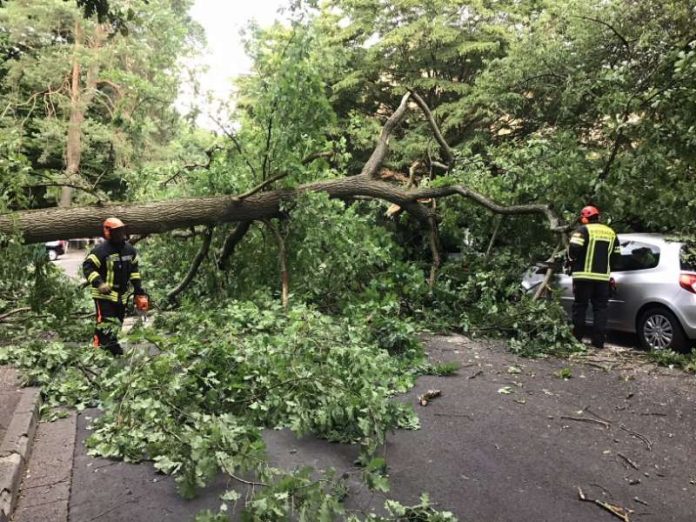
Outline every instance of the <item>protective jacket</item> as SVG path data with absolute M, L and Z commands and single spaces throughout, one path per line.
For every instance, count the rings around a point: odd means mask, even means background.
M 92 287 L 91 294 L 94 299 L 105 300 L 118 303 L 125 303 L 129 284 L 133 285 L 136 294 L 143 293 L 138 264 L 136 249 L 127 242 L 117 246 L 108 241 L 104 241 L 93 249 L 83 263 L 83 274 Z M 112 290 L 110 294 L 101 294 L 98 289 L 102 283 L 108 284 Z
M 608 226 L 598 223 L 590 223 L 581 226 L 572 234 L 568 251 L 568 256 L 571 263 L 572 277 L 579 280 L 610 281 L 612 258 L 616 259 L 621 253 L 615 232 Z

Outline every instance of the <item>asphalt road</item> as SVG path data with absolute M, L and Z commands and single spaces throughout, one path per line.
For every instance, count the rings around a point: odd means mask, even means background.
M 65 271 L 67 275 L 76 279 L 82 279 L 81 266 L 87 252 L 83 250 L 70 250 L 61 256 L 56 260 L 52 262 L 60 267 Z
M 413 505 L 425 491 L 439 508 L 453 511 L 461 520 L 510 521 L 611 521 L 617 519 L 598 504 L 579 500 L 578 487 L 590 498 L 632 510 L 630 521 L 689 522 L 696 520 L 696 391 L 694 377 L 672 369 L 658 368 L 628 351 L 598 353 L 583 362 L 556 359 L 526 360 L 512 355 L 499 344 L 476 342 L 457 336 L 431 338 L 426 345 L 434 361 L 457 361 L 463 366 L 455 377 L 421 377 L 413 390 L 399 399 L 414 405 L 421 420 L 421 430 L 391 433 L 384 449 L 391 486 L 389 495 L 370 493 L 357 479 L 361 471 L 353 465 L 358 449 L 309 437 L 298 438 L 288 431 L 266 431 L 265 436 L 271 464 L 286 469 L 309 465 L 317 469 L 333 468 L 349 477 L 350 492 L 345 506 L 358 513 L 381 508 L 388 497 Z M 238 489 L 244 499 L 247 490 L 233 481 L 221 478 L 190 502 L 178 498 L 171 478 L 156 474 L 151 464 L 129 464 L 87 457 L 82 441 L 88 436 L 89 416 L 96 411 L 79 416 L 69 512 L 71 522 L 113 521 L 191 520 L 196 510 L 219 507 L 218 495 L 227 486 Z M 443 395 L 424 407 L 417 405 L 417 397 L 429 389 L 440 389 Z M 569 368 L 573 378 L 565 380 L 558 377 L 561 368 Z

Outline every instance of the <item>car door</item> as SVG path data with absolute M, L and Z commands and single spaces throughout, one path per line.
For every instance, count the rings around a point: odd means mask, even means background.
M 614 330 L 634 332 L 635 326 L 636 314 L 644 299 L 646 288 L 650 283 L 651 279 L 650 274 L 657 271 L 660 258 L 660 246 L 646 241 L 623 240 L 619 239 L 621 250 L 621 257 L 612 273 L 617 288 L 609 303 L 609 314 L 608 327 Z
M 560 301 L 569 318 L 572 318 L 572 309 L 574 297 L 572 286 L 572 277 L 564 273 L 559 273 L 556 279 L 557 287 L 559 291 Z

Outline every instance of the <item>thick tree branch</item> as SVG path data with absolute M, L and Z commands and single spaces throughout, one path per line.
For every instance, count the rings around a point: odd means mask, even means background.
M 454 153 L 444 138 L 438 126 L 430 109 L 427 104 L 420 95 L 413 91 L 409 90 L 413 98 L 425 116 L 431 128 L 433 135 L 440 146 L 445 157 L 446 162 L 449 166 L 451 168 L 455 161 Z
M 200 248 L 188 272 L 185 277 L 177 287 L 170 291 L 167 295 L 167 300 L 172 301 L 182 292 L 188 287 L 196 274 L 202 262 L 207 256 L 211 243 L 214 227 L 208 227 Z
M 0 316 L 0 322 L 1 322 L 15 314 L 31 311 L 31 307 L 21 307 L 9 311 L 1 315 Z
M 559 233 L 567 232 L 570 228 L 568 225 L 562 225 L 560 219 L 549 205 L 541 204 L 528 204 L 504 206 L 469 188 L 459 185 L 454 185 L 450 186 L 437 188 L 426 188 L 408 192 L 408 197 L 412 200 L 427 198 L 438 198 L 456 194 L 472 200 L 484 207 L 497 214 L 508 215 L 541 214 L 545 216 L 548 222 L 548 227 L 551 231 Z
M 429 243 L 432 256 L 432 264 L 428 283 L 431 290 L 434 288 L 438 272 L 441 265 L 441 245 L 440 243 L 438 225 L 435 216 L 431 216 L 430 221 Z
M 289 305 L 289 274 L 287 262 L 287 254 L 285 241 L 278 227 L 277 227 L 269 220 L 264 220 L 265 224 L 273 234 L 278 246 L 278 253 L 279 267 L 281 278 L 281 302 L 284 309 L 287 310 Z
M 251 221 L 244 221 L 237 224 L 233 231 L 228 235 L 224 243 L 217 261 L 218 269 L 222 270 L 226 269 L 228 260 L 234 252 L 235 248 L 241 241 L 249 230 L 251 225 Z
M 48 182 L 50 183 L 44 183 L 28 185 L 25 185 L 24 188 L 33 189 L 31 188 L 52 187 L 67 187 L 87 193 L 91 195 L 97 199 L 99 203 L 100 203 L 106 199 L 99 195 L 97 191 L 92 189 L 81 186 L 76 184 L 56 182 L 54 183 Z
M 386 156 L 388 149 L 388 144 L 392 131 L 400 122 L 406 113 L 408 101 L 412 94 L 408 93 L 403 96 L 400 104 L 398 108 L 388 119 L 383 127 L 377 144 L 370 157 L 362 169 L 361 174 L 369 177 L 374 178 L 378 176 L 380 167 Z
M 484 258 L 488 258 L 492 250 L 494 244 L 497 238 L 498 233 L 503 220 L 503 216 L 499 214 L 493 231 L 487 248 L 485 254 Z

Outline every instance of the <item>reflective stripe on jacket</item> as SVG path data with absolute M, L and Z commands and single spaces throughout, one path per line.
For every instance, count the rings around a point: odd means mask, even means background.
M 91 296 L 96 299 L 125 303 L 128 289 L 130 283 L 138 291 L 141 287 L 141 278 L 138 266 L 137 253 L 134 247 L 126 242 L 120 248 L 113 245 L 106 241 L 94 247 L 82 264 L 84 277 L 91 286 Z M 102 283 L 108 284 L 112 290 L 110 294 L 101 294 L 98 289 Z
M 571 261 L 572 277 L 576 279 L 603 281 L 609 281 L 611 270 L 611 256 L 620 254 L 620 249 L 615 232 L 608 226 L 598 223 L 591 223 L 580 227 L 572 234 L 568 251 L 568 256 Z

